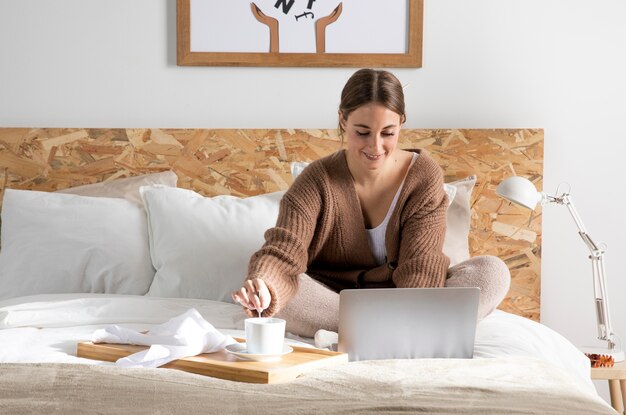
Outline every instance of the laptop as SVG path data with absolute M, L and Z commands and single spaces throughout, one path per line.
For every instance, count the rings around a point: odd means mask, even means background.
M 394 288 L 372 289 L 345 289 L 340 292 L 338 351 L 349 354 L 349 361 L 388 359 L 444 358 L 472 358 L 473 356 L 480 288 L 450 287 L 448 288 Z

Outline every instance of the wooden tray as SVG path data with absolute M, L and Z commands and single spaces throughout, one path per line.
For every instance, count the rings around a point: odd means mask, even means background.
M 286 382 L 291 381 L 307 371 L 326 366 L 348 362 L 348 354 L 312 348 L 300 347 L 291 345 L 293 352 L 283 356 L 280 361 L 268 362 L 262 362 L 242 360 L 224 350 L 214 353 L 202 354 L 173 361 L 160 367 L 171 368 L 222 379 L 245 382 L 266 384 Z M 77 346 L 77 356 L 85 358 L 112 362 L 148 348 L 149 347 L 124 344 L 117 344 L 81 342 Z

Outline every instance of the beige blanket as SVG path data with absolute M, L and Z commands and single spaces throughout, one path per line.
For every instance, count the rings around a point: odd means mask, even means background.
M 371 362 L 355 362 L 312 371 L 289 383 L 270 385 L 258 385 L 221 380 L 168 369 L 120 369 L 113 366 L 99 366 L 68 364 L 0 364 L 0 414 L 56 413 L 71 414 L 113 413 L 154 414 L 324 414 L 329 413 L 352 414 L 389 413 L 450 414 L 616 414 L 611 408 L 587 386 L 581 385 L 565 371 L 540 360 L 524 358 L 500 358 L 468 360 L 395 360 Z

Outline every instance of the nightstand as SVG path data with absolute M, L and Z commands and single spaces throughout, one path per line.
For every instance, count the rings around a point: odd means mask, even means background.
M 610 393 L 611 404 L 613 408 L 617 410 L 620 414 L 624 413 L 624 408 L 626 405 L 626 361 L 618 362 L 612 367 L 607 367 L 591 368 L 591 378 L 595 380 L 608 380 Z

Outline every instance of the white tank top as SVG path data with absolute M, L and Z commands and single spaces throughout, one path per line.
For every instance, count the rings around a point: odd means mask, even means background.
M 377 263 L 377 265 L 381 265 L 385 263 L 387 252 L 385 242 L 385 236 L 388 222 L 395 208 L 399 196 L 403 187 L 406 176 L 406 174 L 394 197 L 387 213 L 383 221 L 376 228 L 370 229 L 366 229 L 368 237 L 370 248 Z M 409 168 L 412 166 L 419 154 L 414 152 L 412 158 Z

